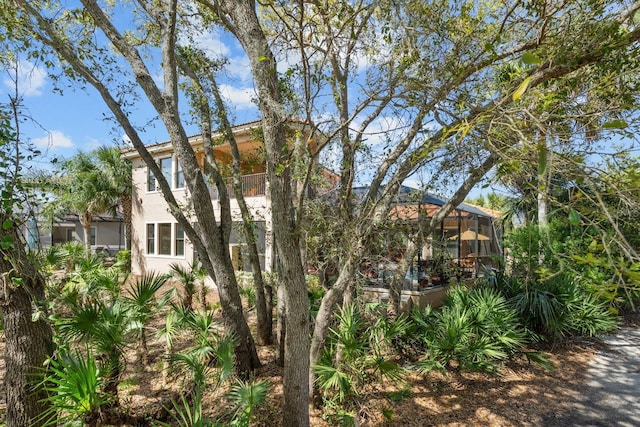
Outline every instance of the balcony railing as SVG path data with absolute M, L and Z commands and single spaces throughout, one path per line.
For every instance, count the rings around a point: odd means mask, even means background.
M 266 193 L 266 173 L 259 173 L 257 174 L 245 175 L 241 177 L 242 183 L 242 189 L 244 197 L 264 196 Z M 218 200 L 218 189 L 214 186 L 210 188 L 211 199 Z M 227 189 L 230 198 L 235 198 L 236 196 L 232 184 L 228 184 Z

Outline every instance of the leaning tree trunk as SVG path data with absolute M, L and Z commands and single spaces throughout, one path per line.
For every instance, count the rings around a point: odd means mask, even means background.
M 5 354 L 6 368 L 5 379 L 6 401 L 6 427 L 42 426 L 45 420 L 40 417 L 51 405 L 42 400 L 48 396 L 38 381 L 43 372 L 44 363 L 53 352 L 52 330 L 46 320 L 46 315 L 42 314 L 34 321 L 34 307 L 38 307 L 42 304 L 44 297 L 45 279 L 27 257 L 17 233 L 13 231 L 14 243 L 12 249 L 0 250 L 0 302 L 3 318 L 5 334 Z
M 249 57 L 252 71 L 260 101 L 268 177 L 269 177 L 274 234 L 282 272 L 281 283 L 284 288 L 286 307 L 286 320 L 284 382 L 283 426 L 305 427 L 309 425 L 308 391 L 309 351 L 309 301 L 306 286 L 304 271 L 300 255 L 299 237 L 294 213 L 291 183 L 291 170 L 288 166 L 290 152 L 286 143 L 285 120 L 286 116 L 282 102 L 275 58 L 257 17 L 254 1 L 232 1 L 220 2 L 232 21 L 226 21 Z
M 286 312 L 285 301 L 284 286 L 278 286 L 277 291 L 277 336 L 278 354 L 277 363 L 279 367 L 284 367 L 285 353 L 286 320 Z
M 245 234 L 250 264 L 252 271 L 256 300 L 255 305 L 257 320 L 257 341 L 259 345 L 270 345 L 272 341 L 272 311 L 271 302 L 267 303 L 266 288 L 260 263 L 255 232 L 255 222 L 244 197 L 243 186 L 241 176 L 241 155 L 231 125 L 225 112 L 225 106 L 214 76 L 210 75 L 213 93 L 217 108 L 219 121 L 222 123 L 227 140 L 231 147 L 233 172 L 232 180 L 234 193 L 241 212 L 243 226 Z
M 387 313 L 391 319 L 395 319 L 399 316 L 401 309 L 401 298 L 404 281 L 407 272 L 411 266 L 414 257 L 417 252 L 418 247 L 413 239 L 417 236 L 409 236 L 406 249 L 401 259 L 397 261 L 397 266 L 389 284 L 390 293 L 389 304 L 387 308 Z

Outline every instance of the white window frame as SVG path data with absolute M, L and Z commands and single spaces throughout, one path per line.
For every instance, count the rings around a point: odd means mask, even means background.
M 186 234 L 183 229 L 183 237 L 179 240 L 177 236 L 177 230 L 180 225 L 176 222 L 159 221 L 157 222 L 151 222 L 145 223 L 145 252 L 147 256 L 165 258 L 169 258 L 186 259 L 186 240 L 187 242 Z M 160 226 L 164 224 L 169 224 L 170 253 L 166 254 L 160 253 L 161 245 Z M 150 241 L 149 236 L 149 230 L 153 230 L 154 235 L 152 241 L 154 248 L 154 252 L 149 252 L 149 245 Z M 182 254 L 177 254 L 177 241 L 182 240 Z
M 186 186 L 186 182 L 184 174 L 184 172 L 177 158 L 174 155 L 173 160 L 173 167 L 174 173 L 173 175 L 174 179 L 172 184 L 174 189 L 184 189 Z M 179 185 L 179 178 L 180 174 L 182 177 L 182 185 Z
M 158 247 L 157 254 L 160 256 L 172 256 L 174 251 L 173 250 L 173 230 L 172 223 L 168 222 L 160 222 L 156 224 L 157 236 L 156 236 Z M 162 252 L 163 248 L 163 239 L 162 230 L 166 230 L 164 229 L 168 230 L 168 236 L 165 237 L 169 244 L 168 247 L 168 253 Z
M 156 229 L 156 224 L 154 223 L 146 223 L 145 226 L 145 253 L 148 255 L 155 255 L 157 254 L 156 247 L 156 234 L 157 236 Z M 149 250 L 149 243 L 151 242 L 153 245 L 153 250 L 151 253 Z M 150 228 L 153 232 L 153 235 L 151 239 L 151 241 L 149 236 L 149 232 Z
M 158 187 L 157 180 L 151 169 L 147 167 L 147 192 L 149 193 L 158 191 Z
M 174 154 L 169 156 L 166 156 L 155 159 L 160 170 L 167 180 L 172 190 L 182 190 L 186 188 L 186 183 L 184 173 L 178 160 Z M 147 192 L 150 193 L 160 191 L 157 179 L 149 167 L 147 167 Z M 166 176 L 163 168 L 163 161 L 165 161 L 169 159 L 171 163 L 171 171 L 167 170 Z M 179 185 L 179 177 L 182 176 L 182 185 Z
M 179 257 L 185 257 L 185 231 L 183 227 L 177 223 L 173 223 L 173 252 L 174 256 Z M 178 229 L 182 229 L 182 236 L 178 238 Z M 179 241 L 182 250 L 181 254 L 178 253 Z

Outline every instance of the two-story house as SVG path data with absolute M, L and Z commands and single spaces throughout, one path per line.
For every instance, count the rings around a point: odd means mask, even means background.
M 131 234 L 132 274 L 141 274 L 147 271 L 168 272 L 170 264 L 177 263 L 186 266 L 192 262 L 195 256 L 193 248 L 187 238 L 183 229 L 172 216 L 162 194 L 157 187 L 155 178 L 138 153 L 132 149 L 122 154 L 132 162 L 132 230 Z M 234 126 L 233 130 L 241 157 L 242 183 L 244 196 L 256 224 L 258 248 L 263 269 L 269 272 L 274 266 L 274 255 L 271 220 L 270 198 L 268 194 L 268 185 L 262 143 L 260 138 L 261 122 L 256 121 Z M 171 143 L 165 142 L 147 146 L 148 151 L 153 155 L 170 185 L 177 200 L 188 206 L 188 193 L 183 172 L 174 153 Z M 235 196 L 229 184 L 232 219 L 235 223 L 230 240 L 230 249 L 233 263 L 238 271 L 249 267 L 244 264 L 242 253 L 243 231 L 241 227 L 241 213 Z M 229 168 L 232 160 L 230 143 L 223 142 L 213 147 L 214 154 L 222 169 Z M 203 141 L 199 134 L 190 138 L 199 163 L 203 164 L 204 156 Z M 209 192 L 218 219 L 221 212 L 215 187 Z

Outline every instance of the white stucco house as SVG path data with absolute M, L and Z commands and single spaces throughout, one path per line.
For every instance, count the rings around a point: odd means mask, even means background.
M 132 274 L 142 274 L 148 271 L 168 272 L 170 264 L 177 263 L 186 266 L 193 262 L 196 255 L 183 229 L 171 214 L 162 194 L 156 186 L 156 180 L 136 150 L 125 150 L 122 155 L 132 161 L 132 231 L 131 236 Z M 260 139 L 261 121 L 255 121 L 235 126 L 233 130 L 241 156 L 241 165 L 244 196 L 252 214 L 256 225 L 258 246 L 263 269 L 268 272 L 274 268 L 274 256 L 270 201 L 263 151 L 263 144 Z M 179 202 L 188 206 L 188 194 L 183 173 L 175 155 L 170 141 L 147 146 L 148 151 L 153 155 L 172 188 L 174 195 Z M 243 237 L 240 209 L 230 187 L 231 211 L 234 224 L 230 242 L 230 251 L 234 265 L 237 270 L 249 269 L 244 260 L 242 246 Z M 215 156 L 222 168 L 229 167 L 232 160 L 229 142 L 223 142 L 213 147 Z M 200 135 L 194 135 L 190 140 L 200 164 L 203 164 L 204 155 L 203 142 Z M 211 189 L 210 196 L 217 218 L 221 217 L 216 189 Z

